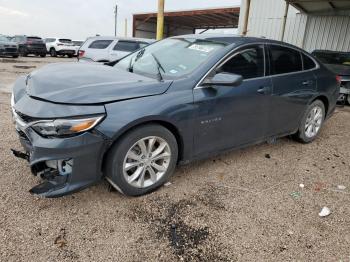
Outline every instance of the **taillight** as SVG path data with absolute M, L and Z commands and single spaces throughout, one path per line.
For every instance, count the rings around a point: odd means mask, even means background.
M 339 86 L 341 84 L 341 80 L 342 80 L 341 76 L 337 75 L 336 78 L 336 80 Z
M 27 41 L 26 44 L 32 44 L 32 41 Z
M 79 50 L 79 55 L 78 53 L 79 57 L 79 58 L 84 56 L 85 52 L 84 50 Z

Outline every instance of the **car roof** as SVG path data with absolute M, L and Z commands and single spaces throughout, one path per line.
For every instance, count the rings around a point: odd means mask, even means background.
M 288 46 L 290 47 L 299 49 L 305 52 L 305 51 L 299 48 L 288 43 L 261 37 L 248 37 L 239 35 L 223 34 L 189 34 L 191 35 L 187 35 L 175 36 L 171 38 L 190 38 L 215 41 L 223 42 L 229 44 L 234 44 L 239 45 L 253 43 L 259 43 L 264 42 L 262 43 L 278 44 Z
M 95 37 L 90 37 L 87 39 L 92 40 L 118 40 L 135 41 L 140 41 L 144 42 L 151 43 L 155 41 L 154 39 L 141 38 L 123 37 L 104 36 L 103 36 L 93 36 Z

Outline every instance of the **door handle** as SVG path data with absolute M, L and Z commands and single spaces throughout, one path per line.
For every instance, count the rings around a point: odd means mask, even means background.
M 303 85 L 312 85 L 313 83 L 313 81 L 311 80 L 305 80 L 307 81 L 303 81 L 302 84 Z
M 267 94 L 270 92 L 271 88 L 268 86 L 264 86 L 266 87 L 262 87 L 257 90 L 258 93 L 261 94 Z

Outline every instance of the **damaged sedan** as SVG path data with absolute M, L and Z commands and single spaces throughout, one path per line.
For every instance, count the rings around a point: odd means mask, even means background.
M 81 190 L 98 182 L 105 178 L 111 185 L 125 195 L 138 196 L 152 191 L 164 184 L 173 173 L 176 165 L 211 156 L 228 150 L 240 148 L 289 135 L 304 143 L 310 143 L 317 137 L 325 120 L 333 113 L 339 93 L 339 84 L 336 77 L 316 59 L 300 49 L 281 42 L 256 38 L 236 37 L 221 35 L 190 35 L 169 38 L 150 45 L 108 65 L 77 63 L 59 63 L 49 65 L 18 79 L 14 85 L 11 104 L 16 129 L 24 151 L 13 150 L 15 156 L 26 159 L 29 163 L 32 173 L 42 177 L 42 183 L 31 189 L 32 193 L 47 197 L 58 197 Z

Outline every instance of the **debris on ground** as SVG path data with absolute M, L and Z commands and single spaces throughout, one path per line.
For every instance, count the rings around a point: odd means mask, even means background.
M 265 158 L 270 159 L 271 157 L 271 155 L 269 154 L 265 154 Z
M 60 231 L 60 233 L 56 238 L 54 242 L 54 244 L 58 246 L 60 248 L 62 248 L 66 246 L 67 244 L 66 236 L 66 232 L 64 228 L 63 227 Z
M 301 197 L 301 193 L 296 191 L 297 192 L 292 192 L 290 195 L 295 199 L 300 198 Z
M 316 182 L 315 184 L 315 188 L 313 189 L 317 192 L 320 192 L 321 190 L 326 188 L 326 184 L 321 182 Z
M 327 207 L 323 207 L 320 212 L 319 215 L 321 217 L 325 217 L 330 215 L 331 213 L 330 209 Z
M 171 185 L 173 183 L 169 182 L 167 182 L 163 185 L 167 187 Z
M 13 65 L 14 68 L 27 69 L 37 68 L 35 67 L 37 66 L 31 66 L 17 65 Z
M 301 183 L 299 186 L 300 188 L 304 188 L 305 186 L 305 185 Z
M 342 185 L 338 185 L 337 188 L 339 190 L 345 190 L 346 188 L 346 186 Z

